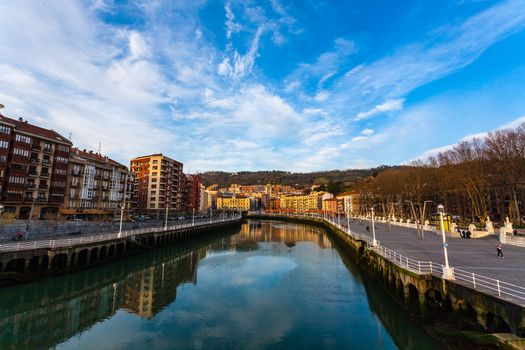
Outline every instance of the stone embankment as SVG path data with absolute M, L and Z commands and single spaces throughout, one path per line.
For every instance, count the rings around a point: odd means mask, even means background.
M 344 244 L 357 261 L 362 269 L 409 304 L 416 304 L 423 310 L 431 305 L 439 305 L 443 312 L 453 312 L 468 318 L 477 323 L 488 333 L 511 333 L 520 337 L 525 337 L 525 288 L 460 270 L 455 268 L 455 279 L 443 279 L 443 265 L 429 261 L 417 261 L 402 255 L 383 246 L 378 242 L 374 245 L 373 239 L 367 235 L 355 233 L 333 220 L 310 216 L 285 216 L 274 214 L 251 213 L 246 217 L 256 219 L 270 219 L 290 221 L 312 224 L 322 226 L 331 234 Z

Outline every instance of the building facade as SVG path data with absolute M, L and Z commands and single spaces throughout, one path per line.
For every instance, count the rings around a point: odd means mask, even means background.
M 252 205 L 253 199 L 245 196 L 234 195 L 232 196 L 219 196 L 217 199 L 217 209 L 237 210 L 248 211 L 252 209 Z
M 70 149 L 72 145 L 70 141 L 53 130 L 42 128 L 31 124 L 21 118 L 17 120 L 6 117 L 0 114 L 0 202 L 4 207 L 4 212 L 13 214 L 20 219 L 35 218 L 50 218 L 58 215 L 59 209 L 64 201 L 65 196 Z
M 183 164 L 161 154 L 155 154 L 135 158 L 130 161 L 130 170 L 134 176 L 134 202 L 135 208 L 138 212 L 145 213 L 153 210 L 166 209 L 182 212 L 184 210 L 183 195 L 184 191 Z
M 84 219 L 111 218 L 119 215 L 119 208 L 124 202 L 124 196 L 128 194 L 126 188 L 130 180 L 130 174 L 127 167 L 113 160 L 94 152 L 72 148 L 70 155 L 69 167 L 68 172 L 69 175 L 66 188 L 66 197 L 63 208 L 59 211 L 62 215 L 71 216 Z
M 186 186 L 186 199 L 185 201 L 187 205 L 186 212 L 190 213 L 194 212 L 196 213 L 200 212 L 201 208 L 201 193 L 202 181 L 200 175 L 185 174 Z

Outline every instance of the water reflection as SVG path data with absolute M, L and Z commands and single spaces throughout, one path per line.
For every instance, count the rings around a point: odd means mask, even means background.
M 318 227 L 265 221 L 250 221 L 235 232 L 225 232 L 217 236 L 169 247 L 77 273 L 31 284 L 0 290 L 0 349 L 82 348 L 86 349 L 201 348 L 342 348 L 354 343 L 360 348 L 382 348 L 411 347 L 410 337 L 426 348 L 432 348 L 432 342 L 399 315 L 400 311 L 391 303 L 385 304 L 384 295 L 377 287 L 362 283 L 360 274 L 350 260 L 342 259 L 330 239 Z

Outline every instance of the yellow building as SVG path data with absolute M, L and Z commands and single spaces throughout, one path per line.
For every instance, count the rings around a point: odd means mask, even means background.
M 217 197 L 217 209 L 241 210 L 246 211 L 251 210 L 251 205 L 252 201 L 251 198 L 242 196 L 235 196 L 230 197 Z
M 289 210 L 300 211 L 317 210 L 321 209 L 322 201 L 322 197 L 319 193 L 315 192 L 309 195 L 288 195 L 280 197 L 280 205 L 281 209 L 285 209 Z

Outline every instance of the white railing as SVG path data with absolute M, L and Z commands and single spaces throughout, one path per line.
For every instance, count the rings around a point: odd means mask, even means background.
M 355 239 L 366 242 L 367 248 L 374 251 L 389 261 L 402 268 L 420 275 L 432 275 L 443 279 L 443 265 L 430 261 L 420 261 L 405 256 L 391 249 L 381 245 L 378 240 L 374 246 L 372 237 L 354 232 L 344 226 L 339 224 L 337 219 L 324 217 L 318 214 L 308 213 L 304 214 L 286 213 L 267 214 L 263 213 L 258 215 L 297 217 L 310 217 L 320 219 L 330 224 Z M 453 269 L 454 273 L 455 281 L 479 291 L 520 304 L 525 307 L 525 288 L 517 285 L 481 275 L 460 269 Z
M 15 243 L 0 244 L 0 252 L 18 251 L 53 248 L 64 247 L 71 247 L 77 245 L 119 239 L 125 239 L 129 237 L 137 236 L 147 234 L 172 231 L 192 227 L 205 226 L 228 221 L 235 221 L 240 219 L 241 215 L 236 215 L 226 218 L 218 218 L 194 223 L 174 225 L 166 227 L 143 228 L 139 229 L 122 231 L 121 233 L 104 233 L 96 235 L 84 236 L 73 238 L 68 238 L 44 240 L 26 241 Z

